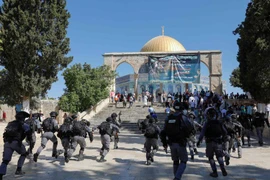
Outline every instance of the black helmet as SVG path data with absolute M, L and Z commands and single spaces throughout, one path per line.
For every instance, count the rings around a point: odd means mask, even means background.
M 148 122 L 151 123 L 155 122 L 154 121 L 154 118 L 153 117 L 149 117 L 149 118 Z
M 237 115 L 235 114 L 231 114 L 231 118 L 234 120 L 237 119 Z
M 68 117 L 64 119 L 64 123 L 72 123 L 73 119 L 70 117 Z
M 78 118 L 78 116 L 76 115 L 72 115 L 71 118 L 74 119 Z
M 174 109 L 179 111 L 184 110 L 184 108 L 183 103 L 179 102 L 180 101 L 175 101 L 173 105 L 173 107 Z
M 24 121 L 26 119 L 24 118 L 30 117 L 30 114 L 29 113 L 24 111 L 22 111 L 18 112 L 15 116 L 16 120 L 20 120 Z
M 212 107 L 208 108 L 207 108 L 205 112 L 205 113 L 207 120 L 216 120 L 218 117 L 217 111 Z
M 111 116 L 113 118 L 117 117 L 117 114 L 116 113 L 112 113 Z
M 58 113 L 54 111 L 53 111 L 51 112 L 50 113 L 50 117 L 54 117 L 58 116 Z
M 111 116 L 110 118 L 109 116 L 106 120 L 107 122 L 111 122 L 112 120 Z
M 90 126 L 90 122 L 85 119 L 80 120 L 84 123 L 89 127 Z

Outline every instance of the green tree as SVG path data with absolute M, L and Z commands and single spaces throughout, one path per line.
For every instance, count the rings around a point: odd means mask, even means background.
M 89 64 L 80 65 L 82 64 L 76 64 L 71 67 L 66 69 L 63 74 L 65 81 L 66 87 L 65 92 L 59 101 L 59 106 L 62 110 L 74 113 L 83 111 L 95 105 L 100 101 L 108 97 L 110 84 L 111 86 L 116 75 L 115 71 L 112 71 L 109 66 L 104 65 L 96 68 L 92 68 Z
M 270 55 L 270 0 L 252 0 L 248 5 L 246 12 L 246 18 L 238 27 L 233 33 L 239 35 L 237 42 L 239 49 L 237 57 L 239 64 L 240 73 L 239 75 L 240 79 L 241 87 L 244 91 L 249 92 L 254 98 L 256 100 L 260 102 L 269 103 L 270 101 Z
M 237 87 L 241 88 L 242 86 L 241 82 L 240 81 L 240 68 L 239 67 L 235 69 L 234 69 L 231 75 L 229 81 L 230 79 L 230 82 L 233 87 Z
M 72 57 L 68 57 L 67 55 L 70 50 L 69 45 L 69 38 L 66 37 L 67 33 L 68 21 L 70 15 L 66 9 L 66 0 L 3 0 L 3 4 L 0 10 L 0 20 L 2 27 L 0 38 L 2 41 L 1 45 L 3 50 L 0 53 L 0 65 L 5 68 L 0 72 L 0 96 L 4 98 L 5 102 L 10 105 L 14 105 L 18 102 L 21 102 L 23 97 L 29 97 L 29 98 L 45 94 L 51 87 L 52 83 L 57 81 L 57 74 L 72 61 Z

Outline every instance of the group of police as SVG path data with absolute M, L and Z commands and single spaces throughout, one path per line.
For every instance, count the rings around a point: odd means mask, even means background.
M 215 155 L 220 167 L 223 176 L 227 176 L 227 172 L 224 165 L 230 165 L 230 155 L 231 151 L 235 151 L 237 147 L 238 158 L 242 158 L 242 146 L 244 143 L 244 137 L 247 136 L 248 144 L 249 148 L 251 146 L 250 141 L 250 134 L 255 126 L 258 137 L 259 145 L 262 146 L 263 142 L 262 135 L 265 123 L 269 126 L 268 120 L 264 118 L 262 113 L 257 112 L 254 117 L 243 114 L 239 116 L 230 107 L 223 117 L 218 111 L 216 106 L 210 106 L 204 110 L 204 116 L 205 120 L 203 125 L 195 121 L 196 117 L 193 111 L 189 112 L 182 102 L 176 101 L 173 106 L 175 111 L 170 114 L 165 121 L 164 127 L 161 131 L 158 125 L 154 123 L 153 119 L 148 115 L 145 120 L 140 122 L 140 127 L 145 137 L 145 142 L 144 147 L 146 151 L 146 165 L 150 165 L 153 160 L 154 153 L 158 150 L 158 138 L 159 136 L 166 152 L 169 145 L 171 152 L 171 156 L 173 163 L 174 180 L 180 180 L 185 170 L 188 159 L 188 153 L 186 148 L 188 145 L 192 161 L 194 158 L 194 154 L 198 153 L 197 148 L 205 138 L 206 150 L 205 152 L 212 170 L 210 174 L 211 177 L 218 177 L 216 165 L 214 159 L 214 155 Z M 200 134 L 198 140 L 196 140 L 196 135 L 199 130 Z
M 14 151 L 20 154 L 15 175 L 22 175 L 26 173 L 21 170 L 26 157 L 32 158 L 33 149 L 36 143 L 36 132 L 41 134 L 41 145 L 33 155 L 33 161 L 37 162 L 39 156 L 49 140 L 53 143 L 52 157 L 56 158 L 64 152 L 65 162 L 68 163 L 79 143 L 80 148 L 79 152 L 78 161 L 82 161 L 84 157 L 83 153 L 86 146 L 85 138 L 88 136 L 91 143 L 93 140 L 93 134 L 94 130 L 99 129 L 101 139 L 102 147 L 100 151 L 101 158 L 97 162 L 106 162 L 105 157 L 110 148 L 110 142 L 114 140 L 114 148 L 118 149 L 119 135 L 118 137 L 121 119 L 120 120 L 121 111 L 119 114 L 119 121 L 116 120 L 117 114 L 113 112 L 110 117 L 107 118 L 105 122 L 101 123 L 97 128 L 90 128 L 90 122 L 84 119 L 78 120 L 78 116 L 74 115 L 64 118 L 64 122 L 59 128 L 56 118 L 58 114 L 55 112 L 51 112 L 49 118 L 47 118 L 41 122 L 39 113 L 30 114 L 24 111 L 16 113 L 15 121 L 9 122 L 5 129 L 3 136 L 4 140 L 4 148 L 2 162 L 0 168 L 0 180 L 6 174 L 7 166 L 11 159 Z M 64 150 L 57 150 L 58 141 L 56 137 L 60 137 L 61 142 Z M 25 139 L 29 146 L 27 151 L 22 141 Z

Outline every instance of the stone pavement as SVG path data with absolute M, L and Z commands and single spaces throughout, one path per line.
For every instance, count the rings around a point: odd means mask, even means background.
M 141 134 L 137 134 L 126 132 L 121 133 L 120 138 L 119 149 L 115 150 L 112 148 L 106 158 L 108 162 L 102 163 L 96 162 L 96 159 L 99 158 L 99 149 L 101 146 L 99 135 L 96 131 L 94 141 L 90 144 L 89 139 L 86 139 L 87 145 L 85 152 L 85 161 L 77 161 L 77 157 L 79 149 L 79 146 L 68 164 L 65 164 L 63 154 L 57 159 L 51 158 L 52 143 L 48 142 L 46 149 L 43 150 L 39 158 L 37 163 L 30 161 L 26 159 L 23 169 L 26 173 L 24 176 L 15 176 L 14 174 L 18 158 L 18 154 L 14 153 L 13 158 L 8 166 L 7 175 L 2 179 L 7 180 L 22 179 L 31 180 L 36 179 L 49 180 L 53 179 L 62 180 L 72 180 L 76 179 L 85 180 L 166 180 L 173 180 L 172 166 L 172 162 L 170 158 L 170 153 L 166 154 L 161 146 L 155 157 L 155 162 L 148 166 L 145 165 L 145 154 L 142 150 L 144 138 Z M 244 146 L 243 151 L 243 158 L 239 159 L 238 160 L 236 152 L 232 154 L 231 165 L 227 166 L 228 176 L 224 178 L 218 168 L 219 175 L 218 179 L 241 180 L 265 180 L 270 178 L 270 156 L 269 141 L 264 147 L 257 147 L 257 140 L 253 139 L 251 148 Z M 208 175 L 211 172 L 210 167 L 204 154 L 205 149 L 204 142 L 199 149 L 199 155 L 195 157 L 195 161 L 189 161 L 184 175 L 182 179 L 187 180 L 196 180 L 213 179 Z M 1 135 L 6 124 L 0 123 L 0 129 Z M 38 141 L 34 151 L 37 149 L 40 144 L 40 139 L 38 134 Z M 0 151 L 3 152 L 3 146 L 1 143 L 0 147 Z M 58 148 L 62 148 L 60 144 Z M 2 152 L 0 157 L 2 160 Z

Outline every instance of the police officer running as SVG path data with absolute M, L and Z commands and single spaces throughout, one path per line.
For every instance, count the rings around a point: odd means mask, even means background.
M 72 131 L 72 127 L 73 119 L 70 117 L 68 117 L 64 119 L 64 122 L 60 127 L 57 135 L 61 140 L 62 145 L 64 149 L 64 155 L 66 164 L 67 163 L 69 162 L 68 153 L 68 151 L 71 145 L 71 138 L 73 135 Z
M 48 141 L 49 140 L 51 140 L 53 143 L 52 157 L 58 158 L 59 154 L 59 152 L 57 152 L 57 145 L 58 143 L 57 138 L 54 134 L 57 130 L 58 132 L 58 124 L 55 118 L 57 117 L 58 113 L 53 111 L 53 112 L 50 113 L 50 118 L 48 118 L 43 121 L 42 126 L 44 133 L 42 134 L 41 141 L 41 145 L 37 150 L 37 151 L 34 155 L 33 161 L 37 162 L 38 157 L 42 150 L 45 148 Z
M 223 176 L 227 176 L 227 172 L 226 172 L 223 160 L 223 146 L 222 144 L 227 133 L 225 128 L 223 127 L 222 122 L 218 120 L 218 114 L 214 108 L 210 107 L 205 110 L 206 120 L 207 118 L 207 120 L 203 127 L 203 128 L 201 132 L 197 144 L 198 148 L 200 144 L 202 141 L 204 136 L 205 136 L 206 146 L 206 155 L 208 158 L 211 168 L 213 172 L 209 174 L 212 177 L 218 177 L 218 175 L 216 165 L 214 159 L 214 154 L 215 154 L 221 169 Z
M 144 136 L 146 137 L 146 140 L 144 144 L 146 151 L 146 165 L 151 165 L 151 162 L 154 162 L 154 155 L 157 151 L 159 146 L 158 143 L 158 137 L 160 133 L 160 127 L 159 129 L 158 125 L 154 124 L 154 119 L 151 117 L 150 117 L 148 122 L 149 122 L 145 130 Z M 153 147 L 153 151 L 152 148 L 152 146 Z M 152 153 L 151 151 L 152 150 Z
M 112 134 L 114 138 L 113 141 L 114 139 L 114 149 L 118 149 L 119 136 L 118 134 L 119 132 L 120 134 L 119 129 L 115 129 L 114 128 L 113 134 Z M 120 128 L 121 125 L 120 122 L 118 122 L 116 118 L 117 118 L 117 114 L 116 113 L 112 113 L 111 115 L 112 121 L 113 124 L 117 126 L 119 127 L 117 128 Z
M 25 119 L 25 123 L 29 125 L 31 133 L 31 138 L 26 137 L 26 142 L 30 143 L 29 144 L 29 147 L 27 151 L 29 153 L 29 157 L 32 153 L 32 151 L 35 145 L 36 141 L 36 136 L 35 132 L 41 133 L 42 129 L 40 123 L 40 115 L 39 113 L 35 113 L 31 115 L 33 116 L 31 117 L 26 120 Z
M 27 152 L 22 142 L 26 135 L 30 140 L 31 138 L 31 133 L 30 129 L 28 125 L 24 123 L 25 118 L 30 117 L 29 113 L 23 111 L 19 111 L 15 116 L 16 120 L 9 122 L 7 126 L 3 135 L 4 141 L 4 148 L 1 166 L 0 167 L 0 179 L 2 180 L 3 175 L 5 175 L 7 170 L 7 166 L 9 163 L 12 157 L 13 152 L 16 151 L 20 156 L 17 164 L 17 168 L 15 174 L 16 175 L 22 175 L 26 173 L 22 172 L 22 167 L 24 163 L 26 157 L 28 153 Z
M 258 138 L 258 142 L 260 146 L 263 146 L 263 131 L 265 126 L 265 122 L 269 128 L 270 126 L 267 118 L 264 118 L 264 117 L 262 113 L 256 112 L 255 115 L 252 125 L 253 123 L 253 126 L 255 126 Z
M 191 157 L 191 160 L 194 160 L 194 154 L 198 154 L 198 153 L 196 145 L 196 141 L 197 143 L 196 137 L 197 129 L 201 129 L 202 127 L 199 123 L 195 121 L 196 117 L 194 113 L 195 112 L 190 112 L 188 115 L 189 120 L 192 122 L 193 122 L 194 126 L 194 130 L 188 138 L 187 141 L 188 139 L 188 144 Z
M 105 157 L 109 151 L 110 149 L 110 141 L 112 134 L 112 133 L 114 130 L 118 130 L 119 132 L 119 127 L 112 123 L 112 119 L 113 118 L 109 117 L 105 120 L 107 121 L 102 122 L 97 128 L 99 129 L 99 132 L 101 136 L 101 140 L 102 146 L 100 150 L 100 154 L 101 156 L 99 160 L 96 161 L 100 162 L 106 162 Z
M 182 123 L 181 122 L 187 119 L 187 115 L 186 117 L 182 112 L 184 110 L 184 106 L 181 102 L 177 101 L 176 100 L 173 106 L 175 113 L 170 115 L 165 121 L 164 129 L 161 131 L 160 135 L 161 141 L 166 151 L 167 148 L 169 144 L 171 151 L 171 157 L 173 161 L 173 168 L 174 176 L 175 176 L 174 180 L 180 180 L 186 168 L 186 164 L 188 160 L 188 155 L 186 147 L 187 143 L 187 138 L 190 134 L 185 133 L 185 128 L 182 127 Z
M 93 135 L 91 130 L 89 126 L 86 125 L 87 121 L 85 120 L 78 121 L 76 117 L 73 123 L 72 128 L 72 133 L 73 137 L 71 139 L 71 147 L 67 154 L 68 154 L 68 156 L 66 162 L 69 162 L 69 160 L 76 149 L 76 148 L 78 144 L 80 145 L 80 149 L 79 154 L 78 161 L 80 161 L 84 160 L 84 155 L 83 155 L 85 147 L 86 147 L 86 143 L 85 139 L 88 133 L 89 137 L 91 143 L 93 140 Z

